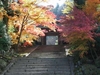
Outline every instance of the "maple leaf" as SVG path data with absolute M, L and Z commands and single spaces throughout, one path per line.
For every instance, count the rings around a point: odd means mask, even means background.
M 18 43 L 16 42 L 21 43 L 19 42 L 24 43 L 24 41 L 27 42 L 31 42 L 29 43 L 35 42 L 32 40 L 36 39 L 35 40 L 39 38 L 37 37 L 44 36 L 45 36 L 45 32 L 40 28 L 37 26 L 39 25 L 50 28 L 51 29 L 55 31 L 56 27 L 57 27 L 55 21 L 56 23 L 56 19 L 54 18 L 56 18 L 55 14 L 54 14 L 47 8 L 43 6 L 38 6 L 37 2 L 38 4 L 38 2 L 42 2 L 42 0 L 39 1 L 35 0 L 34 1 L 30 0 L 31 1 L 27 2 L 29 0 L 19 0 L 18 4 L 17 2 L 11 3 L 10 7 L 13 11 L 14 15 L 12 16 L 8 16 L 9 19 L 8 24 L 8 29 L 9 27 L 8 31 L 9 31 L 8 33 L 12 35 L 9 35 L 14 37 L 11 37 L 11 39 L 12 39 L 14 43 L 12 44 L 16 44 Z M 16 39 L 13 35 L 14 32 L 17 36 L 16 35 Z M 12 29 L 13 27 L 13 31 Z
M 84 7 L 83 6 L 83 10 L 86 14 L 91 16 L 97 20 L 98 23 L 100 18 L 99 17 L 100 11 L 99 13 L 99 8 L 100 0 L 87 0 Z
M 67 15 L 63 17 L 62 16 L 60 21 L 59 22 L 63 25 L 61 27 L 63 31 L 62 34 L 62 36 L 64 36 L 63 40 L 64 39 L 67 43 L 68 41 L 72 48 L 72 51 L 81 51 L 80 55 L 81 57 L 84 56 L 84 53 L 87 52 L 88 48 L 89 50 L 88 43 L 89 42 L 90 42 L 94 43 L 95 41 L 93 37 L 93 33 L 94 29 L 93 31 L 95 24 L 95 20 L 89 16 L 86 15 L 83 11 L 78 9 L 75 7 L 74 6 L 73 11 L 70 15 Z

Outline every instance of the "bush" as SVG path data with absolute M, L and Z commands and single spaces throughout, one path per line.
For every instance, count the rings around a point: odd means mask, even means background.
M 100 68 L 100 55 L 95 61 L 96 66 Z
M 4 69 L 7 65 L 7 61 L 6 63 L 3 59 L 0 59 L 0 73 L 3 69 L 4 71 Z
M 100 67 L 98 70 L 98 75 L 100 75 Z
M 76 68 L 75 71 L 75 75 L 99 75 L 99 73 L 97 67 L 94 65 L 89 64 L 85 64 L 81 66 Z
M 82 70 L 83 69 L 79 66 L 77 67 L 76 67 L 74 71 L 75 75 L 83 75 Z
M 98 70 L 96 66 L 89 64 L 85 64 L 81 67 L 83 68 L 84 75 L 98 75 L 98 71 L 96 70 Z

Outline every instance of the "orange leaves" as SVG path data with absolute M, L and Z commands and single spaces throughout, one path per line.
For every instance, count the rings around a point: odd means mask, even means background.
M 94 17 L 92 18 L 97 18 L 98 20 L 98 14 L 100 14 L 100 12 L 97 11 L 99 11 L 98 6 L 100 4 L 100 0 L 87 0 L 83 10 L 85 11 L 87 15 L 90 15 Z
M 6 17 L 7 15 L 7 14 L 3 7 L 0 7 L 0 20 L 2 20 L 5 14 Z
M 24 0 L 18 0 L 19 3 L 22 4 L 24 3 Z
M 25 28 L 24 28 L 27 33 L 38 36 L 44 36 L 46 35 L 42 32 L 41 28 L 36 27 L 33 25 L 26 25 Z M 25 34 L 26 34 L 26 33 L 25 32 Z
M 8 22 L 8 26 L 9 30 L 8 30 L 12 40 L 12 42 L 15 42 L 12 44 L 17 44 L 17 40 L 18 42 L 20 41 L 22 43 L 26 42 L 25 45 L 29 44 L 30 42 L 30 45 L 33 41 L 34 40 L 38 39 L 41 36 L 45 36 L 45 34 L 42 30 L 42 29 L 38 27 L 38 25 L 45 26 L 53 30 L 57 29 L 56 28 L 56 22 L 55 24 L 56 19 L 55 21 L 56 16 L 50 11 L 49 10 L 49 9 L 43 6 L 38 6 L 38 2 L 46 1 L 44 0 L 18 0 L 18 4 L 17 2 L 11 3 L 10 7 L 13 11 L 14 15 L 12 16 L 8 16 L 9 20 Z M 16 36 L 14 38 L 14 34 L 18 36 Z M 12 29 L 11 27 L 13 27 L 13 31 Z
M 32 46 L 32 43 L 30 42 L 26 42 L 22 45 L 25 47 L 28 46 Z
M 32 25 L 26 25 L 24 29 L 28 32 L 30 32 L 34 30 L 34 26 Z
M 41 23 L 45 26 L 49 28 L 50 28 L 50 29 L 55 31 L 56 27 L 56 18 L 55 20 L 56 16 L 56 15 L 49 11 L 45 11 L 45 16 L 44 14 L 45 17 L 43 19 Z
M 4 13 L 0 12 L 0 20 L 3 19 L 3 14 Z
M 47 11 L 45 12 L 47 17 L 55 19 L 53 18 L 56 18 L 56 16 L 53 12 Z
M 100 0 L 86 0 L 86 3 L 88 4 L 91 3 L 89 4 L 93 3 L 96 4 L 100 3 Z

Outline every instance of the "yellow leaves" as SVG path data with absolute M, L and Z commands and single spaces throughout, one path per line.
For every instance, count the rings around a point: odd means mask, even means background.
M 24 3 L 30 3 L 34 1 L 37 1 L 35 0 L 24 0 Z
M 3 14 L 4 13 L 0 12 L 0 20 L 4 19 L 3 18 Z
M 12 29 L 9 33 L 11 37 L 12 41 L 13 44 L 17 44 L 19 37 L 20 39 L 20 42 L 23 43 L 26 41 L 27 42 L 31 42 L 29 43 L 33 42 L 34 38 L 36 40 L 39 36 L 43 36 L 45 35 L 44 32 L 39 28 L 35 26 L 38 25 L 43 25 L 41 26 L 45 25 L 50 28 L 54 30 L 55 28 L 56 27 L 52 24 L 55 24 L 52 22 L 55 22 L 54 17 L 55 19 L 55 15 L 52 13 L 50 13 L 50 11 L 47 12 L 48 9 L 47 8 L 42 6 L 38 6 L 37 2 L 38 3 L 43 1 L 47 1 L 45 0 L 17 0 L 20 2 L 16 3 L 18 2 L 15 3 L 15 2 L 11 4 L 10 8 L 14 11 L 14 16 L 8 16 L 9 19 L 8 24 L 9 27 L 8 28 Z M 21 37 L 20 38 L 20 33 L 21 33 Z M 15 35 L 17 36 L 14 36 Z
M 42 8 L 36 8 L 29 11 L 30 18 L 34 20 L 40 18 L 42 15 L 44 11 L 43 12 Z
M 74 2 L 73 1 L 69 1 L 69 0 L 65 2 L 66 7 L 61 11 L 65 14 L 67 14 L 71 11 L 72 11 L 74 4 Z
M 26 31 L 24 30 L 22 33 L 20 40 L 20 42 L 22 42 L 26 41 L 27 42 L 28 41 L 33 42 L 34 39 L 35 41 L 38 37 L 38 36 L 31 34 L 30 34 Z
M 23 4 L 24 3 L 25 4 L 33 2 L 36 2 L 36 0 L 18 0 L 19 2 L 19 3 Z
M 29 11 L 29 15 L 33 15 L 34 11 Z
M 17 41 L 18 35 L 15 33 L 11 33 L 9 34 L 11 38 L 12 44 L 17 44 L 18 43 L 18 39 Z
M 6 12 L 3 7 L 0 7 L 0 20 L 2 20 L 4 15 L 7 15 Z
M 19 36 L 15 33 L 11 33 L 10 35 L 11 35 L 13 39 L 15 39 Z
M 30 34 L 26 31 L 24 30 L 22 33 L 20 40 L 20 42 L 24 43 L 24 41 L 29 42 L 33 42 L 33 40 L 35 40 L 39 38 L 38 36 L 31 34 Z M 12 43 L 13 44 L 17 44 L 18 43 L 18 39 L 19 35 L 18 33 L 11 33 L 9 34 L 12 40 L 11 39 Z
M 20 2 L 18 3 L 25 4 L 34 3 L 32 4 L 43 2 L 47 2 L 49 0 L 17 0 Z

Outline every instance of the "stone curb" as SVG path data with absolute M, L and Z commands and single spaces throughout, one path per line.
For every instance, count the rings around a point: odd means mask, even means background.
M 2 73 L 1 75 L 4 75 L 14 63 L 15 63 L 17 59 L 13 59 L 11 62 L 5 69 Z
M 24 55 L 24 57 L 28 57 L 32 52 L 36 50 L 39 46 L 36 46 L 31 52 Z

